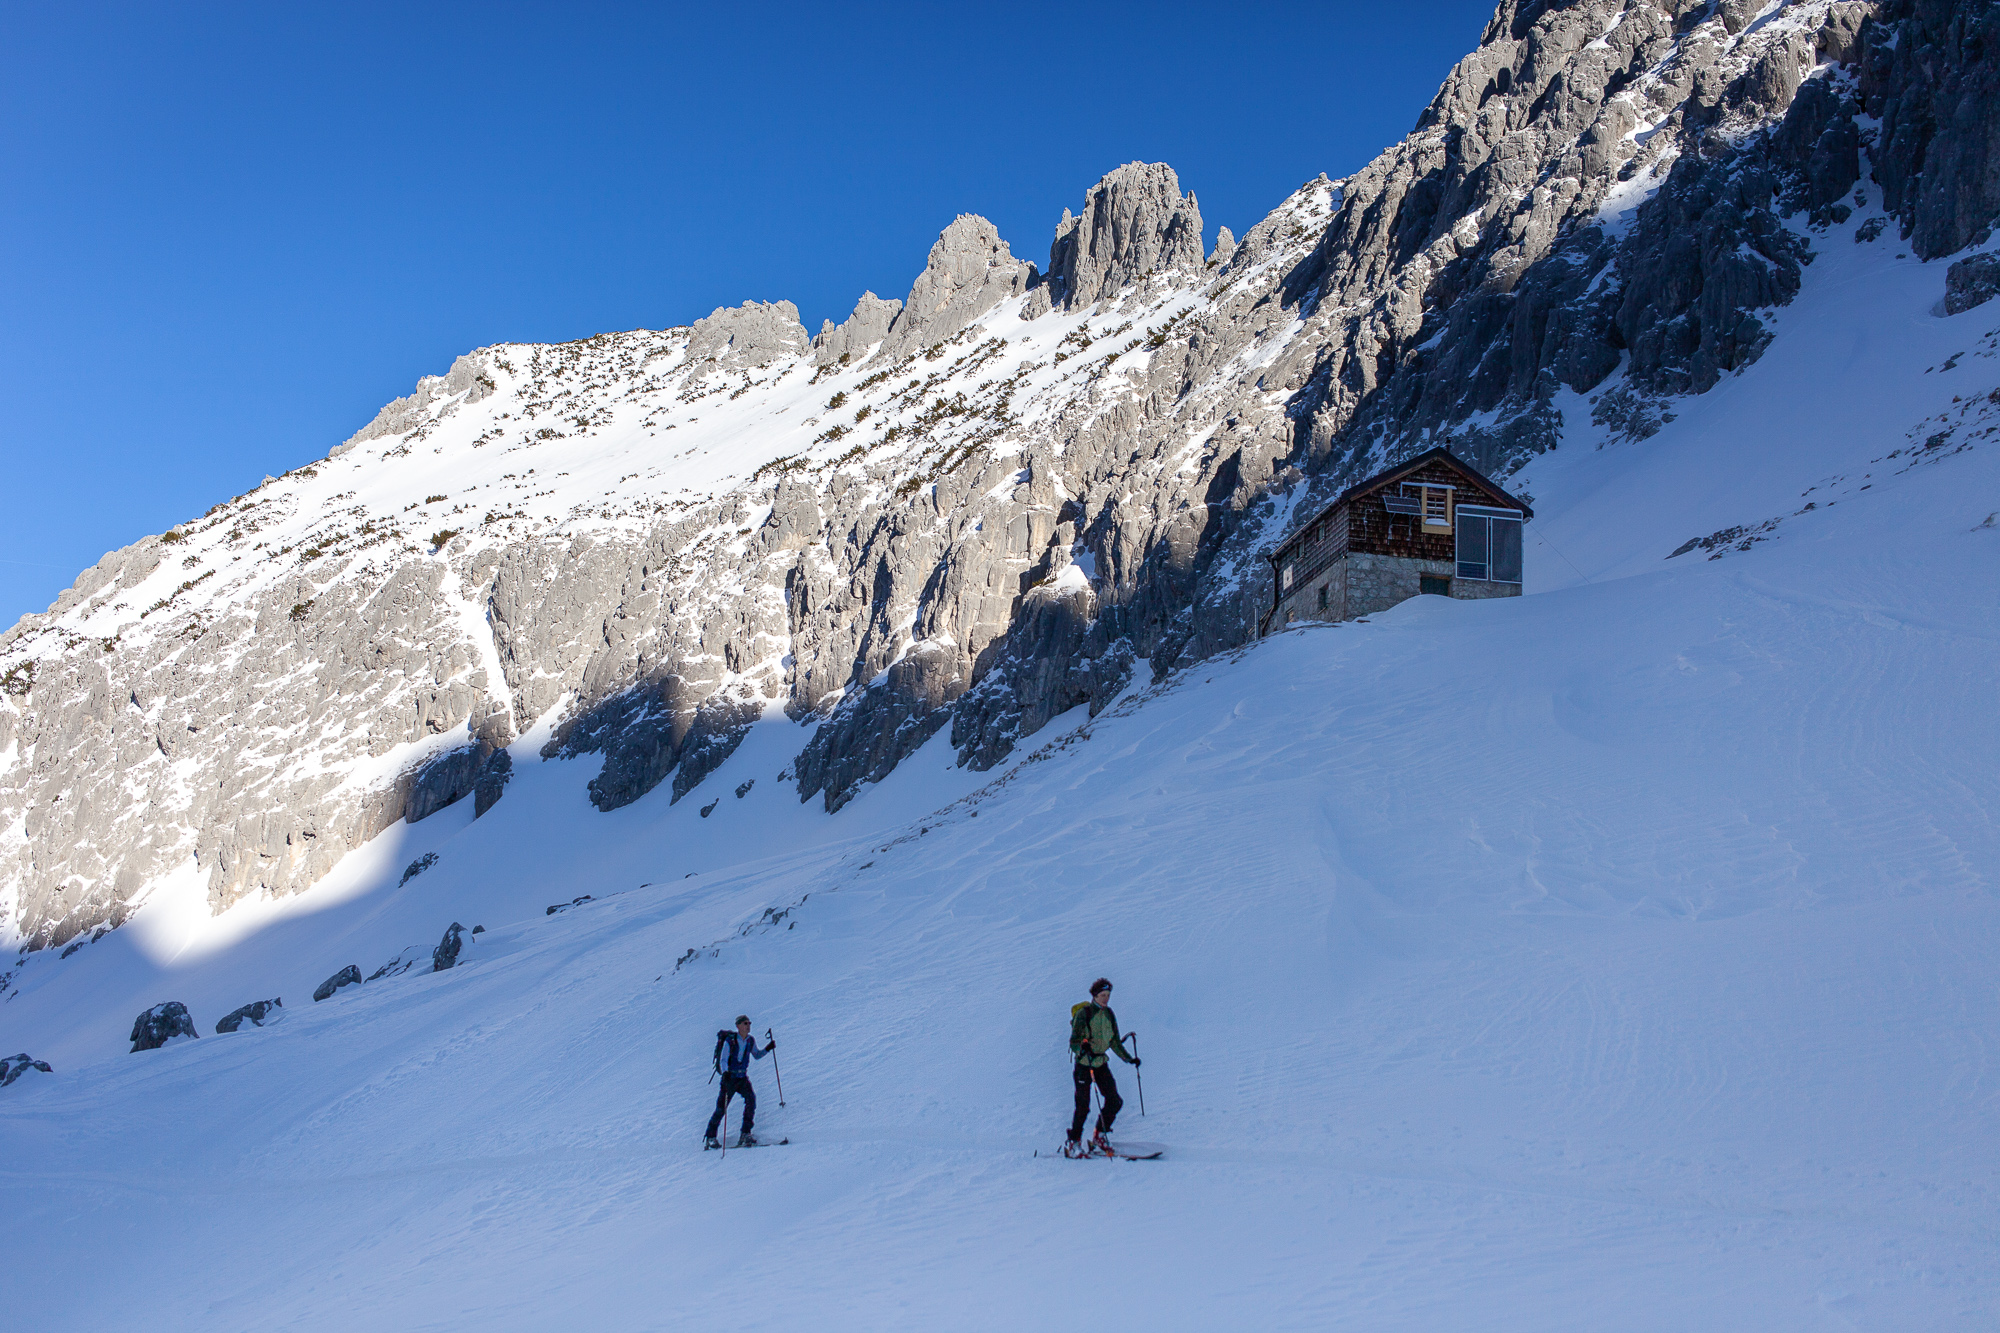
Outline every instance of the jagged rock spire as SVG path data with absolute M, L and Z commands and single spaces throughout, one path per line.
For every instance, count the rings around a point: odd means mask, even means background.
M 925 269 L 916 280 L 903 307 L 890 326 L 882 351 L 883 357 L 898 357 L 955 334 L 1009 296 L 1018 295 L 1034 284 L 1037 276 L 1034 264 L 1016 259 L 991 222 L 977 215 L 961 214 L 945 228 L 930 251 Z
M 1088 192 L 1081 216 L 1072 216 L 1066 209 L 1050 249 L 1049 276 L 1059 302 L 1070 307 L 1096 302 L 1156 271 L 1173 268 L 1200 270 L 1204 265 L 1201 216 L 1194 194 L 1181 195 L 1177 174 L 1166 164 L 1133 162 L 1113 170 Z
M 900 300 L 878 298 L 872 291 L 865 291 L 847 320 L 837 326 L 826 319 L 819 335 L 813 339 L 816 364 L 823 367 L 839 362 L 843 356 L 856 361 L 870 348 L 884 339 L 895 318 L 904 308 Z

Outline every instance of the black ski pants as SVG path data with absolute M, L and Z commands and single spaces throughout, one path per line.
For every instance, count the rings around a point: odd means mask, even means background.
M 1097 1131 L 1108 1133 L 1123 1103 L 1108 1064 L 1092 1069 L 1080 1063 L 1073 1066 L 1075 1090 L 1075 1108 L 1069 1138 L 1079 1139 L 1091 1106 L 1091 1086 L 1094 1081 L 1103 1098 L 1103 1107 L 1097 1122 Z
M 744 1103 L 744 1110 L 741 1131 L 746 1134 L 752 1132 L 756 1107 L 756 1095 L 747 1076 L 724 1073 L 716 1105 L 706 1130 L 706 1137 L 715 1137 L 726 1112 L 728 1101 L 732 1094 L 740 1094 Z

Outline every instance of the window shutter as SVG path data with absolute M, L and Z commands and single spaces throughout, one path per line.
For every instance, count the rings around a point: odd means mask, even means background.
M 1426 527 L 1450 528 L 1450 490 L 1442 487 L 1425 487 L 1423 491 L 1423 520 Z

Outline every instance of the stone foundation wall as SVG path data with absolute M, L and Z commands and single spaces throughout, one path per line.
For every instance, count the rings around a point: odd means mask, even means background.
M 1458 599 L 1473 600 L 1491 598 L 1520 596 L 1523 588 L 1520 584 L 1453 578 L 1451 596 Z
M 1450 579 L 1455 571 L 1454 562 L 1354 552 L 1343 563 L 1348 566 L 1346 596 L 1341 619 L 1351 619 L 1383 611 L 1420 593 L 1420 576 L 1429 575 Z
M 1518 596 L 1522 585 L 1456 578 L 1454 562 L 1352 552 L 1285 596 L 1269 620 L 1269 629 L 1275 631 L 1289 624 L 1311 621 L 1342 621 L 1375 614 L 1419 594 L 1423 575 L 1449 579 L 1452 597 L 1466 600 Z M 1318 590 L 1327 588 L 1327 604 L 1322 610 Z
M 1346 559 L 1340 559 L 1296 587 L 1281 599 L 1268 624 L 1268 629 L 1274 631 L 1292 623 L 1308 621 L 1337 621 L 1343 619 L 1342 610 L 1346 595 Z M 1319 595 L 1323 588 L 1327 594 L 1324 606 Z

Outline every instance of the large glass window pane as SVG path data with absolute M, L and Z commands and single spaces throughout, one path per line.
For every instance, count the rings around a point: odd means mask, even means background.
M 1483 580 L 1487 579 L 1489 519 L 1485 516 L 1460 513 L 1457 517 L 1456 530 L 1457 571 L 1459 577 Z
M 1522 523 L 1493 516 L 1491 520 L 1491 580 L 1516 583 L 1522 582 Z

